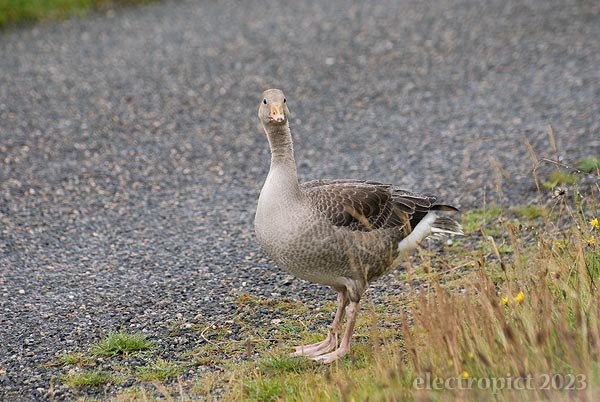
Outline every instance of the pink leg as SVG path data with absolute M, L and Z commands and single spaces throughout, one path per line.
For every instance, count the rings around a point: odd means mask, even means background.
M 290 355 L 292 356 L 304 356 L 313 357 L 330 351 L 336 348 L 341 330 L 346 307 L 349 302 L 345 288 L 343 291 L 338 291 L 337 304 L 337 310 L 333 322 L 326 339 L 314 344 L 297 346 L 295 352 Z
M 322 354 L 317 356 L 311 356 L 312 359 L 324 363 L 330 363 L 347 354 L 350 350 L 350 346 L 353 332 L 356 320 L 359 310 L 359 302 L 351 302 L 348 306 L 348 316 L 346 329 L 342 340 L 340 345 L 337 349 L 332 352 L 326 354 Z

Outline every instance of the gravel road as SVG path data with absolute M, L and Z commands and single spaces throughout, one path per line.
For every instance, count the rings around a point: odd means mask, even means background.
M 600 151 L 600 4 L 594 0 L 448 0 L 431 3 L 414 0 L 342 1 L 190 1 L 172 1 L 79 20 L 41 24 L 0 33 L 0 401 L 71 399 L 74 394 L 55 379 L 60 369 L 43 366 L 64 353 L 85 348 L 109 330 L 146 331 L 169 357 L 200 344 L 198 332 L 169 338 L 169 325 L 174 319 L 210 321 L 235 315 L 235 295 L 243 292 L 275 298 L 284 295 L 310 304 L 334 299 L 330 291 L 285 276 L 257 248 L 252 225 L 256 201 L 268 168 L 268 146 L 255 115 L 262 90 L 278 86 L 286 91 L 301 178 L 363 177 L 442 195 L 442 199 L 466 209 L 480 207 L 484 198 L 506 205 L 536 198 L 530 160 L 523 140 L 527 138 L 539 156 L 554 157 L 546 127 L 552 124 L 561 158 L 570 163 Z

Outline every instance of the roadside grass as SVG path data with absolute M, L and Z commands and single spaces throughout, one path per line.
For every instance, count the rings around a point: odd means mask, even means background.
M 59 365 L 67 366 L 71 365 L 84 366 L 93 365 L 93 359 L 89 356 L 87 356 L 81 353 L 75 352 L 77 353 L 72 353 L 64 355 L 59 357 L 58 362 Z
M 92 355 L 101 356 L 107 356 L 124 355 L 152 349 L 155 345 L 146 339 L 146 335 L 139 333 L 130 334 L 124 331 L 120 331 L 116 332 L 111 332 L 99 342 L 93 345 L 91 349 Z
M 591 156 L 581 160 L 577 162 L 576 167 L 583 172 L 591 174 L 595 173 L 600 174 L 600 157 Z
M 545 220 L 549 218 L 549 211 L 545 208 L 541 207 L 537 205 L 528 205 L 526 206 L 522 206 L 513 208 L 513 210 L 518 216 L 519 220 L 528 222 L 539 218 L 543 218 Z
M 559 185 L 572 185 L 576 183 L 577 178 L 574 172 L 570 172 L 563 170 L 554 170 L 550 175 L 549 179 L 543 182 L 544 187 L 548 189 L 552 189 Z
M 106 358 L 126 357 L 153 350 L 154 344 L 146 339 L 146 335 L 139 333 L 131 334 L 121 330 L 117 332 L 109 332 L 107 336 L 91 346 L 87 352 L 73 352 L 58 357 L 57 363 L 47 363 L 46 367 L 62 366 L 68 369 L 67 373 L 60 376 L 59 381 L 72 388 L 81 388 L 98 387 L 113 384 L 123 384 L 131 374 L 131 370 L 127 367 L 122 366 L 119 362 L 114 362 L 108 367 L 101 365 Z M 146 366 L 138 367 L 137 376 L 142 381 L 164 380 L 176 375 L 179 371 L 175 365 L 159 359 L 156 363 Z M 98 368 L 94 366 L 103 366 Z
M 74 16 L 82 16 L 93 10 L 104 11 L 119 7 L 128 6 L 138 4 L 149 3 L 157 0 L 0 0 L 0 28 L 12 24 L 45 20 L 58 20 L 68 18 Z
M 150 382 L 155 381 L 163 381 L 176 376 L 181 372 L 181 367 L 174 363 L 170 362 L 164 360 L 159 358 L 158 360 L 153 363 L 145 366 L 141 366 L 137 367 L 136 372 L 137 377 L 142 381 Z
M 473 232 L 477 230 L 483 226 L 492 226 L 487 224 L 492 222 L 500 216 L 503 212 L 501 208 L 497 206 L 492 206 L 490 207 L 472 210 L 467 213 L 463 215 L 462 220 L 463 230 L 468 234 Z
M 115 384 L 119 384 L 123 382 L 124 379 L 114 374 L 98 370 L 85 370 L 78 372 L 72 373 L 61 376 L 61 381 L 70 387 L 74 388 L 91 387 L 97 387 L 111 383 Z

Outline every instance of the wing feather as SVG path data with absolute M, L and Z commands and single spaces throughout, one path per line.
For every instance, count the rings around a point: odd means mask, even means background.
M 307 182 L 301 185 L 302 190 L 313 207 L 321 213 L 334 225 L 357 231 L 369 231 L 377 229 L 395 228 L 403 228 L 408 224 L 412 228 L 432 209 L 447 210 L 447 206 L 434 204 L 436 197 L 431 195 L 419 194 L 400 189 L 391 185 L 372 181 L 348 180 L 318 180 Z

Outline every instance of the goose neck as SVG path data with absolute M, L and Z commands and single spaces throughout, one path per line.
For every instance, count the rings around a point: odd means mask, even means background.
M 271 152 L 271 160 L 272 164 L 293 165 L 295 170 L 295 164 L 291 132 L 288 124 L 279 126 L 264 127 L 268 138 Z
M 291 194 L 299 192 L 297 172 L 294 156 L 293 145 L 290 129 L 288 124 L 281 126 L 264 127 L 268 137 L 271 153 L 271 160 L 269 177 L 267 181 Z

